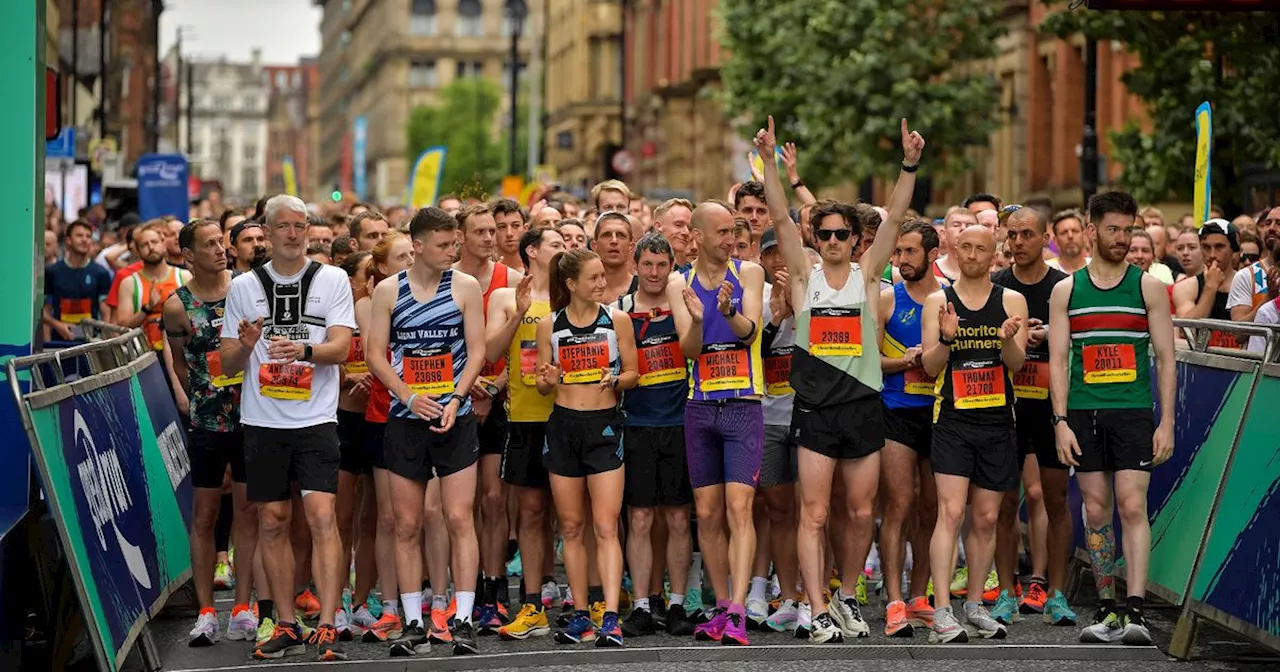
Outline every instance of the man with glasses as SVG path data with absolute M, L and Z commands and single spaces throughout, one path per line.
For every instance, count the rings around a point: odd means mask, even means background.
M 1257 234 L 1261 242 L 1260 248 L 1261 256 L 1260 260 L 1243 269 L 1231 281 L 1227 307 L 1233 321 L 1253 322 L 1259 308 L 1270 300 L 1277 297 L 1280 284 L 1280 222 L 1280 206 L 1275 206 L 1265 211 L 1265 216 L 1257 222 Z

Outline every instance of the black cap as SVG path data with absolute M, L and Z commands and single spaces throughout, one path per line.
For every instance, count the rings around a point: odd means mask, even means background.
M 1216 234 L 1220 234 L 1226 236 L 1233 252 L 1239 252 L 1240 248 L 1239 239 L 1237 230 L 1231 223 L 1224 219 L 1220 218 L 1215 218 L 1205 221 L 1199 230 L 1199 237 L 1202 239 L 1209 235 Z
M 252 219 L 245 219 L 233 226 L 230 233 L 231 235 L 230 239 L 232 245 L 236 245 L 238 238 L 242 232 L 248 228 L 261 228 L 262 225 L 258 222 Z
M 142 221 L 138 214 L 134 212 L 125 212 L 120 218 L 117 223 L 117 228 L 128 226 L 134 226 L 141 223 Z
M 761 237 L 759 249 L 760 254 L 762 254 L 769 249 L 777 246 L 777 237 L 776 230 L 772 227 L 765 230 Z

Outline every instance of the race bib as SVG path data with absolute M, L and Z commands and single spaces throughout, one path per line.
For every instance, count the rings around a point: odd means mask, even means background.
M 268 398 L 293 401 L 307 401 L 311 399 L 313 366 L 298 362 L 290 363 L 264 363 L 259 366 L 259 383 L 261 394 Z
M 558 364 L 562 372 L 561 381 L 566 384 L 576 384 L 597 382 L 601 380 L 609 369 L 609 346 L 607 333 L 593 333 L 581 335 L 569 335 L 561 338 L 557 352 Z
M 506 364 L 506 357 L 504 356 L 496 362 L 488 362 L 487 360 L 483 363 L 480 375 L 492 381 L 502 374 Z M 535 352 L 535 361 L 536 359 L 536 350 Z
M 455 390 L 453 370 L 453 357 L 451 349 L 445 345 L 431 348 L 405 349 L 402 358 L 402 370 L 404 382 L 415 393 L 434 395 L 452 394 Z
M 674 333 L 643 338 L 637 345 L 639 376 L 639 386 L 643 387 L 678 381 L 686 376 L 685 360 L 679 345 L 679 337 Z
M 745 345 L 740 343 L 721 343 L 705 345 L 697 361 L 697 378 L 700 382 L 700 390 L 704 392 L 727 391 L 751 388 L 751 380 L 748 351 Z
M 1085 345 L 1082 350 L 1083 370 L 1083 383 L 1088 384 L 1105 384 L 1135 382 L 1137 377 L 1135 348 L 1132 344 L 1111 344 L 1109 345 Z
M 520 342 L 520 367 L 521 379 L 524 385 L 531 387 L 536 385 L 536 375 L 538 356 L 536 340 L 529 340 Z
M 206 353 L 206 362 L 209 376 L 214 388 L 222 388 L 242 384 L 244 377 L 243 370 L 234 376 L 229 377 L 224 374 L 222 364 L 220 350 L 214 350 Z
M 763 361 L 767 395 L 780 396 L 794 393 L 790 380 L 791 374 L 793 345 L 769 349 L 764 355 Z
M 931 396 L 935 394 L 936 383 L 936 379 L 928 377 L 922 367 L 914 367 L 904 371 L 904 391 L 906 394 Z
M 1034 361 L 1028 358 L 1021 369 L 1013 375 L 1015 398 L 1030 400 L 1047 400 L 1049 396 L 1049 380 L 1050 370 L 1048 361 Z
M 77 324 L 84 320 L 92 318 L 91 309 L 91 299 L 87 298 L 79 298 L 77 299 L 61 299 L 59 302 L 59 309 L 61 317 L 61 321 L 71 324 Z
M 1002 365 L 996 365 L 973 369 L 953 369 L 952 376 L 954 407 L 958 410 L 966 410 L 1001 407 L 1006 403 L 1006 394 L 1005 379 Z
M 816 356 L 836 356 L 861 357 L 862 350 L 861 309 L 817 308 L 812 310 L 809 323 L 810 353 Z
M 352 336 L 348 357 L 344 367 L 347 374 L 361 374 L 369 372 L 365 356 L 362 340 L 360 336 Z

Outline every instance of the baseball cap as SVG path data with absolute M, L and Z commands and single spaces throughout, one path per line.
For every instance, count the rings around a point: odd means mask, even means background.
M 1226 236 L 1233 252 L 1238 252 L 1240 248 L 1237 229 L 1231 223 L 1224 219 L 1220 218 L 1215 218 L 1205 221 L 1199 230 L 1199 237 L 1202 239 L 1211 234 L 1220 234 Z
M 775 228 L 769 228 L 764 231 L 761 238 L 759 250 L 760 254 L 762 254 L 772 248 L 777 246 L 777 236 Z
M 261 223 L 252 219 L 245 219 L 235 225 L 231 228 L 230 236 L 231 244 L 235 245 L 242 232 L 248 228 L 261 228 Z

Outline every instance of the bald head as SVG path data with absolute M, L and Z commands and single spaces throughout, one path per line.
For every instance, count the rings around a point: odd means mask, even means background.
M 725 263 L 730 258 L 735 241 L 734 232 L 734 217 L 730 208 L 725 203 L 714 201 L 707 201 L 700 204 L 694 209 L 691 219 L 691 228 L 701 256 L 717 263 Z
M 1034 227 L 1041 235 L 1047 231 L 1048 224 L 1048 220 L 1043 212 L 1036 208 L 1029 207 L 1025 207 L 1016 211 L 1010 215 L 1008 220 L 1010 224 L 1016 222 L 1020 224 Z
M 709 221 L 720 221 L 727 218 L 732 225 L 733 214 L 732 210 L 720 202 L 713 200 L 709 200 L 701 203 L 694 208 L 691 218 L 691 227 L 706 232 L 705 226 Z
M 983 225 L 973 225 L 962 230 L 957 238 L 957 243 L 952 252 L 956 258 L 963 277 L 970 280 L 977 280 L 988 277 L 992 258 L 995 251 L 995 237 L 993 232 Z

